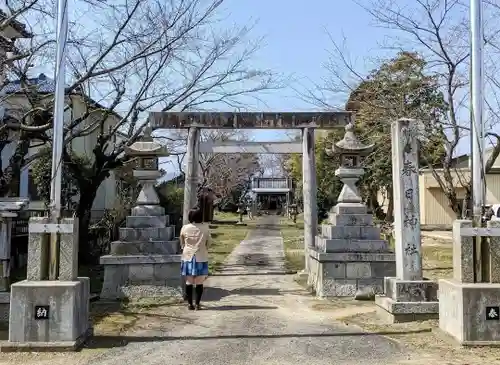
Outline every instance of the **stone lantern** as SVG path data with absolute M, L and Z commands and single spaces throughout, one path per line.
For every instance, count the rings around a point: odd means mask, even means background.
M 110 255 L 101 256 L 100 261 L 104 268 L 104 279 L 101 294 L 101 299 L 112 300 L 135 297 L 177 296 L 182 293 L 182 284 L 179 276 L 180 268 L 179 241 L 175 236 L 175 225 L 171 224 L 169 216 L 165 214 L 165 209 L 160 205 L 160 201 L 155 189 L 155 184 L 161 173 L 158 169 L 158 157 L 168 156 L 166 149 L 151 138 L 151 129 L 147 128 L 142 139 L 127 147 L 124 152 L 129 156 L 136 159 L 133 175 L 141 185 L 141 190 L 138 196 L 136 204 L 131 210 L 131 215 L 126 218 L 126 227 L 119 227 L 119 240 L 110 243 Z
M 362 166 L 363 159 L 373 151 L 374 145 L 365 145 L 360 142 L 354 133 L 354 125 L 350 123 L 345 128 L 345 134 L 343 139 L 333 145 L 331 150 L 326 152 L 330 155 L 338 155 L 340 158 L 340 167 L 335 171 L 335 175 L 338 176 L 342 183 L 344 184 L 338 198 L 338 203 L 361 203 L 362 201 L 356 184 L 365 172 Z
M 169 155 L 165 147 L 154 141 L 151 135 L 151 127 L 144 128 L 145 129 L 143 138 L 129 146 L 125 147 L 125 152 L 128 156 L 136 158 L 136 164 L 133 171 L 133 176 L 138 180 L 141 185 L 141 190 L 138 196 L 136 204 L 139 206 L 157 206 L 161 203 L 154 187 L 158 178 L 160 178 L 162 174 L 158 168 L 158 161 L 159 157 L 166 157 Z
M 340 160 L 340 166 L 335 172 L 344 185 L 339 195 L 337 204 L 331 209 L 328 215 L 328 224 L 321 225 L 321 233 L 315 237 L 315 246 L 310 248 L 309 261 L 309 283 L 319 297 L 353 296 L 360 298 L 363 293 L 367 293 L 371 296 L 383 293 L 384 278 L 395 275 L 395 257 L 387 241 L 380 239 L 380 228 L 374 225 L 372 215 L 367 212 L 367 207 L 363 203 L 356 184 L 363 175 L 362 160 L 373 151 L 374 145 L 364 145 L 356 138 L 353 124 L 348 124 L 345 129 L 345 134 L 342 140 L 334 144 L 328 154 L 339 156 Z

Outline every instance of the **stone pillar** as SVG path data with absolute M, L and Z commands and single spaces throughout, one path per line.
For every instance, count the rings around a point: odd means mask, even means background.
M 500 250 L 500 222 L 493 221 L 487 222 L 487 228 L 474 227 L 471 220 L 455 220 L 453 226 L 453 277 L 449 279 L 439 279 L 439 329 L 449 335 L 461 345 L 468 346 L 493 346 L 497 347 L 500 343 Z M 489 240 L 490 248 L 489 269 L 488 276 L 489 282 L 477 282 L 474 273 L 474 239 L 481 236 L 484 240 Z
M 184 188 L 183 218 L 183 224 L 188 224 L 188 216 L 189 210 L 195 206 L 197 202 L 197 189 L 199 165 L 199 151 L 200 129 L 197 127 L 190 127 L 188 133 L 186 156 L 186 166 Z
M 314 247 L 315 238 L 317 231 L 317 196 L 316 173 L 315 155 L 314 132 L 314 128 L 304 128 L 302 131 L 302 147 L 303 187 L 304 233 L 304 244 L 305 266 L 305 270 L 307 274 L 309 261 L 308 256 L 310 247 Z
M 9 290 L 10 267 L 11 253 L 11 241 L 12 219 L 11 217 L 1 217 L 0 224 L 0 258 L 2 270 L 0 280 L 0 291 L 4 292 Z
M 420 223 L 419 186 L 418 136 L 416 135 L 414 121 L 402 119 L 392 124 L 392 161 L 393 185 L 395 249 L 396 261 L 396 275 L 399 280 L 422 280 L 422 257 Z
M 379 314 L 390 322 L 403 322 L 438 317 L 439 307 L 437 295 L 438 289 L 438 283 L 422 279 L 422 257 L 420 223 L 419 190 L 419 171 L 417 121 L 406 119 L 400 119 L 392 124 L 392 165 L 394 197 L 394 222 L 396 269 L 396 277 L 385 277 L 384 282 L 384 295 L 376 298 Z

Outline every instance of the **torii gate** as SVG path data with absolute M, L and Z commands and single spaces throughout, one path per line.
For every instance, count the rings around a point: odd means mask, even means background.
M 217 113 L 203 112 L 188 113 L 180 112 L 151 112 L 149 116 L 149 122 L 153 130 L 160 129 L 188 129 L 183 215 L 183 224 L 187 223 L 187 216 L 190 208 L 196 205 L 197 177 L 199 153 L 302 153 L 303 179 L 304 229 L 304 241 L 306 257 L 308 247 L 314 246 L 315 238 L 317 231 L 317 196 L 314 133 L 314 129 L 335 129 L 345 127 L 353 118 L 351 112 L 341 112 L 264 112 L 243 113 L 221 112 Z M 200 129 L 300 129 L 302 133 L 302 142 L 240 142 L 208 143 L 200 144 Z M 306 270 L 308 260 L 306 258 Z

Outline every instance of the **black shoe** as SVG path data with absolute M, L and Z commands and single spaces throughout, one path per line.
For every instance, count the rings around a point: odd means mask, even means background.
M 196 304 L 195 309 L 197 310 L 201 310 L 202 309 L 200 304 Z
M 188 306 L 188 310 L 195 310 L 195 306 L 193 304 L 189 304 Z

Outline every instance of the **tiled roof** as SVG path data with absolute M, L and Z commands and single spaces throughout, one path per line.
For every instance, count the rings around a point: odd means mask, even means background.
M 9 22 L 10 26 L 20 33 L 23 37 L 27 38 L 31 38 L 32 34 L 26 30 L 26 25 L 22 23 L 15 19 L 14 19 Z M 8 14 L 1 10 L 0 11 L 0 21 L 3 21 L 9 18 Z
M 38 77 L 26 79 L 25 84 L 21 85 L 21 80 L 17 80 L 9 81 L 7 85 L 4 87 L 3 92 L 6 94 L 10 94 L 23 93 L 26 91 L 27 85 L 33 86 L 36 92 L 40 94 L 51 94 L 55 93 L 55 80 L 48 77 L 45 74 L 41 73 Z M 78 89 L 72 92 L 73 95 L 79 95 L 86 99 L 88 103 L 97 107 L 102 108 L 106 108 L 106 107 L 95 101 L 78 92 Z M 123 117 L 116 112 L 112 112 L 119 120 Z
M 35 87 L 35 91 L 39 93 L 55 93 L 55 80 L 48 78 L 45 74 L 41 73 L 38 77 L 34 78 L 30 78 L 26 80 L 26 85 L 21 86 L 21 80 L 15 80 L 11 81 L 4 87 L 3 92 L 9 94 L 22 93 L 27 85 L 31 85 Z

